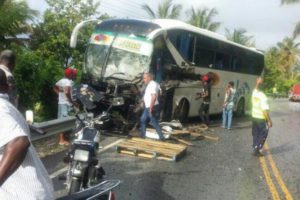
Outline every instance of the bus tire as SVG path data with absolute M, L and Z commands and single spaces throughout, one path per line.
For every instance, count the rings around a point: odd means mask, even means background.
M 237 105 L 236 111 L 235 113 L 237 117 L 241 117 L 245 115 L 245 101 L 242 97 L 242 99 L 240 99 Z
M 176 108 L 175 113 L 175 119 L 177 119 L 181 122 L 186 122 L 187 120 L 187 118 L 189 110 L 189 104 L 187 100 L 186 99 L 182 99 L 184 100 L 181 100 L 179 104 Z

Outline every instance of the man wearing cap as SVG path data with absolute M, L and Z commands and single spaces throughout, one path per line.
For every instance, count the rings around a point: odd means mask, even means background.
M 68 117 L 72 107 L 73 106 L 75 105 L 72 99 L 71 95 L 72 87 L 74 83 L 75 82 L 72 81 L 76 79 L 77 71 L 76 69 L 68 68 L 67 67 L 64 71 L 65 76 L 56 83 L 53 89 L 58 95 L 58 116 L 57 114 L 58 119 L 66 117 Z M 59 144 L 62 145 L 69 145 L 69 143 L 66 139 L 65 134 L 61 133 L 59 136 Z
M 271 119 L 269 115 L 269 106 L 268 104 L 266 95 L 261 91 L 261 86 L 263 83 L 263 78 L 259 77 L 256 81 L 256 85 L 253 91 L 252 96 L 252 125 L 253 147 L 253 154 L 256 156 L 262 156 L 262 149 L 268 135 L 269 128 L 273 127 L 272 126 L 272 122 Z
M 203 87 L 203 91 L 200 93 L 198 93 L 199 97 L 196 99 L 203 98 L 203 100 L 200 107 L 199 112 L 200 118 L 202 122 L 203 123 L 207 125 L 209 124 L 209 108 L 211 96 L 211 90 L 209 76 L 207 75 L 203 75 L 205 76 L 201 76 L 201 79 Z

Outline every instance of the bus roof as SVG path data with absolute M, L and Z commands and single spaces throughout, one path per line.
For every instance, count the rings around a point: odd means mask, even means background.
M 193 26 L 184 22 L 178 20 L 170 19 L 155 19 L 151 20 L 143 19 L 108 19 L 97 25 L 97 28 L 110 30 L 114 29 L 123 32 L 130 31 L 125 29 L 127 25 L 135 27 L 143 27 L 142 29 L 138 28 L 132 32 L 152 38 L 158 30 L 165 30 L 178 29 L 185 30 L 189 31 L 212 38 L 216 40 L 224 42 L 237 47 L 241 48 L 263 55 L 263 52 L 259 51 L 253 47 L 247 47 L 243 45 L 230 41 L 222 35 L 208 30 Z M 114 26 L 117 24 L 122 24 L 125 26 Z
M 149 21 L 155 24 L 157 24 L 163 29 L 169 30 L 170 29 L 181 29 L 189 31 L 203 35 L 232 45 L 252 51 L 256 53 L 263 54 L 262 52 L 253 47 L 247 47 L 243 45 L 233 42 L 225 38 L 226 37 L 222 35 L 208 30 L 193 26 L 184 22 L 178 20 L 170 19 L 155 19 Z

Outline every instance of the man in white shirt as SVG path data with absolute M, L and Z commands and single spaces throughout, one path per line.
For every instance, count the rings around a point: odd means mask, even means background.
M 158 123 L 159 111 L 158 95 L 159 93 L 159 86 L 153 79 L 153 75 L 150 73 L 145 73 L 143 77 L 143 80 L 146 85 L 146 87 L 143 99 L 144 101 L 144 110 L 142 115 L 140 119 L 141 133 L 140 132 L 141 137 L 145 138 L 146 128 L 146 122 L 148 118 L 149 117 L 152 124 L 156 131 L 159 136 L 160 140 L 164 140 L 165 139 L 163 135 L 160 127 Z
M 23 199 L 30 200 L 52 200 L 54 199 L 52 183 L 47 172 L 30 141 L 30 133 L 28 125 L 24 118 L 19 112 L 8 100 L 8 95 L 4 95 L 8 93 L 8 86 L 5 72 L 0 69 L 0 145 L 0 200 L 19 200 Z
M 58 95 L 58 119 L 66 117 L 70 116 L 69 115 L 69 113 L 73 105 L 75 105 L 73 101 L 72 100 L 71 93 L 73 84 L 75 83 L 72 81 L 76 79 L 77 71 L 76 69 L 68 68 L 67 67 L 64 71 L 65 76 L 56 83 L 53 89 Z M 62 145 L 69 145 L 69 143 L 66 139 L 65 135 L 62 132 L 59 136 L 59 144 Z
M 0 69 L 1 69 L 5 72 L 7 79 L 7 80 L 9 87 L 8 93 L 11 103 L 17 107 L 18 107 L 18 100 L 17 91 L 14 78 L 12 72 L 15 66 L 16 56 L 14 52 L 10 50 L 3 50 L 0 54 Z

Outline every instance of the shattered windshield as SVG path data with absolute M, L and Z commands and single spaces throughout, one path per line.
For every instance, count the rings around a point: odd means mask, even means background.
M 91 41 L 87 50 L 86 55 L 84 74 L 87 78 L 95 80 L 101 80 L 117 78 L 117 79 L 130 80 L 128 81 L 135 79 L 143 73 L 149 71 L 150 60 L 150 56 L 152 52 L 153 48 L 152 41 L 149 41 L 144 38 L 133 36 L 135 35 L 130 35 L 111 33 L 98 33 L 92 35 Z
M 101 77 L 101 74 L 103 66 L 105 62 L 106 56 L 108 52 L 109 46 L 101 45 L 90 44 L 87 50 L 86 55 L 86 61 L 84 70 L 84 74 L 91 78 L 97 79 L 97 77 Z
M 108 61 L 106 69 L 104 74 L 104 78 L 117 76 L 120 77 L 120 75 L 125 75 L 126 78 L 132 79 L 137 76 L 147 71 L 149 67 L 150 59 L 148 56 L 146 56 L 135 53 L 130 52 L 115 48 L 112 48 L 111 51 Z

